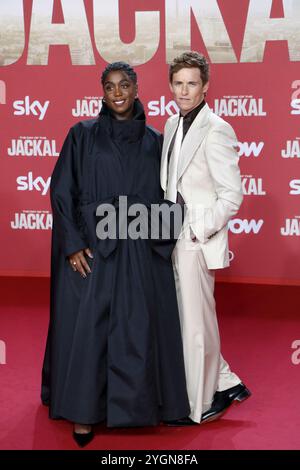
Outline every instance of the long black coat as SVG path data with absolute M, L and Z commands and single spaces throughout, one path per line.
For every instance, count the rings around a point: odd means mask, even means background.
M 91 424 L 107 420 L 107 426 L 141 426 L 158 424 L 160 420 L 176 419 L 190 414 L 186 389 L 180 328 L 171 260 L 172 244 L 159 245 L 151 240 L 98 240 L 95 234 L 97 220 L 95 214 L 97 204 L 110 201 L 117 208 L 119 195 L 127 195 L 131 202 L 157 203 L 162 197 L 159 180 L 161 141 L 161 135 L 146 125 L 142 106 L 137 99 L 134 119 L 121 122 L 113 119 L 105 105 L 98 119 L 81 122 L 72 127 L 66 139 L 52 176 L 51 187 L 51 199 L 53 214 L 50 323 L 43 369 L 42 386 L 42 402 L 50 406 L 50 418 L 65 418 L 73 422 Z M 67 256 L 87 246 L 93 251 L 94 259 L 87 259 L 92 271 L 85 279 L 71 269 Z

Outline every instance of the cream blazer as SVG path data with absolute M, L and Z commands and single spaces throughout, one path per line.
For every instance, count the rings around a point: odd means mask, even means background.
M 202 250 L 208 269 L 217 269 L 229 266 L 228 231 L 228 222 L 238 211 L 243 199 L 240 171 L 238 166 L 237 141 L 236 136 L 231 126 L 225 121 L 212 112 L 206 103 L 193 122 L 186 135 L 180 151 L 177 178 L 177 188 L 186 203 L 187 211 L 181 236 L 190 237 L 192 233 L 196 236 L 198 245 Z M 169 118 L 165 126 L 161 165 L 161 184 L 162 188 L 166 193 L 168 173 L 168 150 L 177 127 L 179 116 L 175 115 Z

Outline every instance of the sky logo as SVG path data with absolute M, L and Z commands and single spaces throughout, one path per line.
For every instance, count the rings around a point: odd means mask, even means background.
M 6 85 L 4 81 L 2 80 L 0 80 L 0 104 L 4 104 L 5 106 L 6 102 Z

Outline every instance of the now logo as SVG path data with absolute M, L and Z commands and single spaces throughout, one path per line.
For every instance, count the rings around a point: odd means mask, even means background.
M 244 233 L 248 234 L 252 232 L 257 235 L 261 229 L 264 222 L 265 221 L 261 219 L 257 221 L 254 219 L 249 220 L 245 219 L 233 219 L 229 221 L 228 226 L 230 231 L 235 234 L 239 234 Z
M 14 113 L 14 115 L 20 116 L 24 115 L 28 116 L 32 114 L 32 115 L 37 116 L 39 120 L 43 120 L 47 111 L 50 101 L 45 101 L 45 103 L 41 104 L 38 100 L 34 100 L 31 104 L 30 100 L 30 96 L 26 96 L 24 100 L 18 100 L 13 103 Z
M 239 142 L 238 145 L 238 154 L 240 158 L 241 156 L 250 157 L 252 154 L 255 158 L 259 156 L 265 144 L 264 142 L 258 142 L 260 143 L 253 142 L 247 143 L 249 142 Z

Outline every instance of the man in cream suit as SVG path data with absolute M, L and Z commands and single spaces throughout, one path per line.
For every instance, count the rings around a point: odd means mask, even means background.
M 163 151 L 161 165 L 161 183 L 166 199 L 184 204 L 187 209 L 182 233 L 173 253 L 173 261 L 181 323 L 184 350 L 187 386 L 191 411 L 190 416 L 169 424 L 186 425 L 215 420 L 224 413 L 234 401 L 242 401 L 250 396 L 250 392 L 235 373 L 231 372 L 229 366 L 220 353 L 220 343 L 214 296 L 214 270 L 229 266 L 227 225 L 230 218 L 236 214 L 243 199 L 240 174 L 236 149 L 237 143 L 235 133 L 230 125 L 212 112 L 205 102 L 205 95 L 208 89 L 209 66 L 204 56 L 196 52 L 187 52 L 176 58 L 170 66 L 170 86 L 181 114 L 169 118 L 165 127 Z

